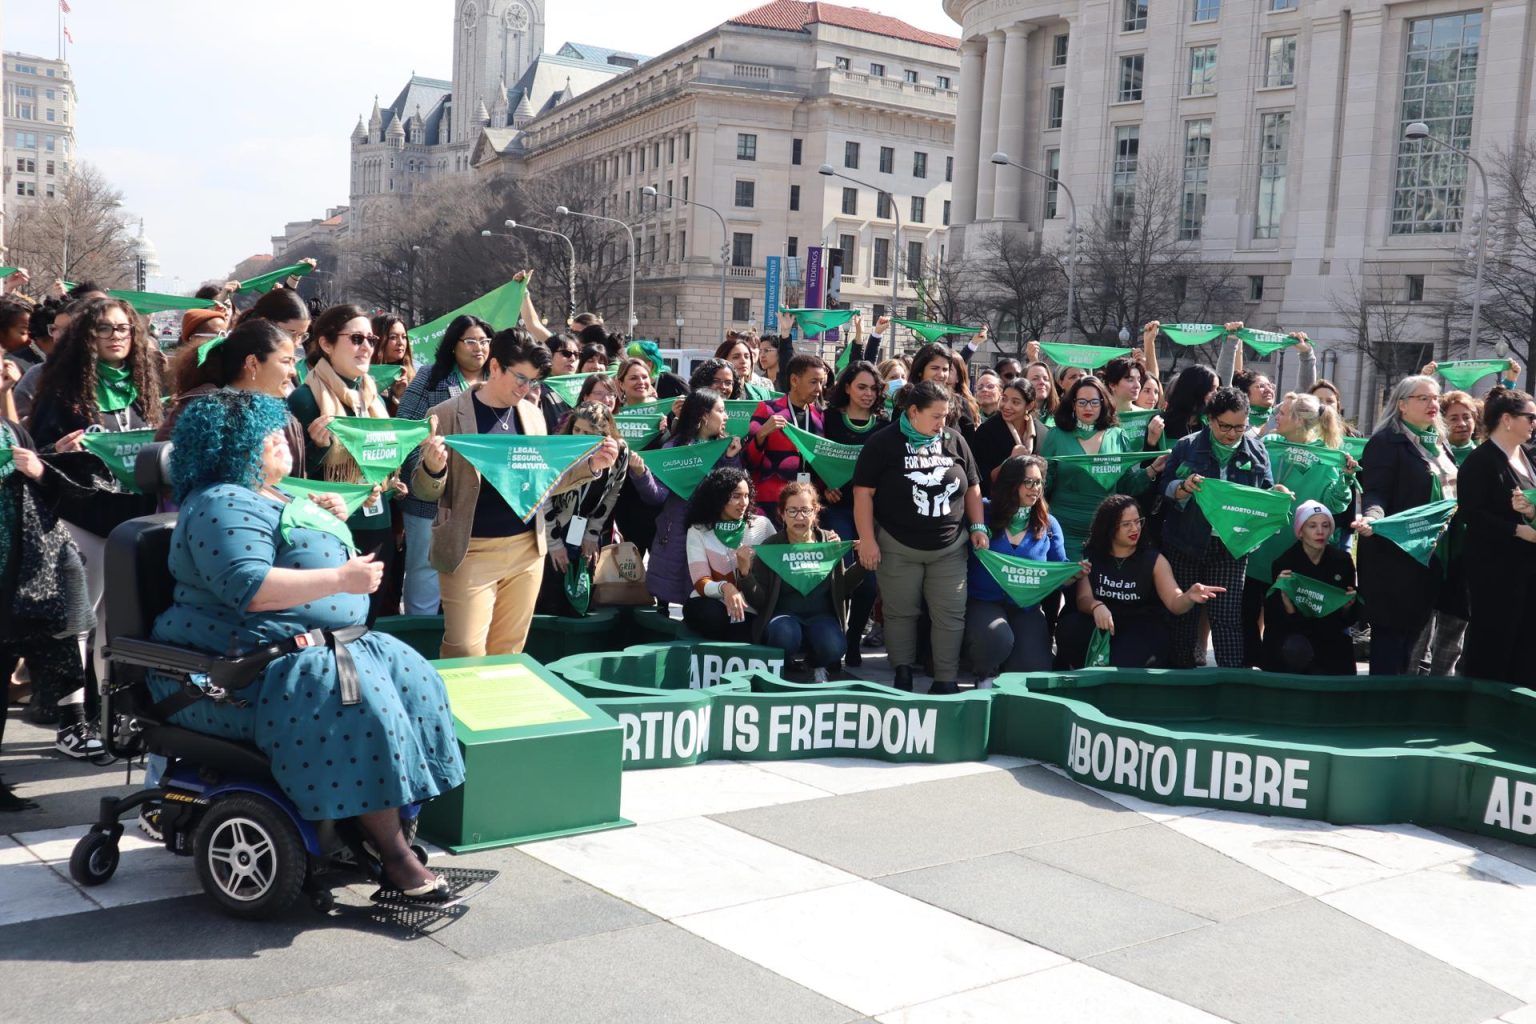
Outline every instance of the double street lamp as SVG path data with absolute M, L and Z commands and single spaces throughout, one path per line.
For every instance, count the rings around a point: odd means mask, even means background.
M 1075 293 L 1077 250 L 1079 235 L 1075 198 L 1065 182 L 1058 177 L 1054 177 L 1014 161 L 1005 152 L 994 152 L 989 161 L 995 165 L 1012 167 L 1040 178 L 1048 183 L 1053 183 L 1066 195 L 1069 206 L 1069 223 L 1068 232 L 1070 239 L 1068 251 L 1067 268 L 1068 287 L 1067 314 L 1069 326 L 1075 323 Z
M 574 245 L 569 236 L 556 231 L 519 223 L 513 219 L 506 219 L 503 225 L 510 230 L 525 230 L 560 238 L 566 246 L 568 254 L 568 322 L 576 316 L 576 290 Z M 487 229 L 481 232 L 482 237 L 492 237 L 494 233 Z M 497 237 L 513 237 L 508 235 L 497 235 Z
M 633 231 L 625 221 L 613 218 L 574 211 L 565 206 L 558 206 L 555 211 L 556 215 L 562 217 L 576 217 L 615 224 L 624 229 L 628 239 L 630 264 L 629 273 L 628 314 L 626 336 L 631 337 L 638 321 L 635 316 L 635 279 L 637 259 L 636 245 Z
M 725 219 L 719 210 L 707 204 L 674 196 L 668 192 L 661 192 L 654 186 L 644 186 L 641 191 L 642 196 L 648 196 L 652 198 L 659 214 L 659 196 L 688 205 L 697 206 L 706 209 L 715 214 L 722 230 L 719 331 L 716 344 L 723 342 L 726 332 L 726 281 L 731 260 L 730 240 Z M 679 327 L 679 339 L 681 334 L 681 321 Z
M 898 313 L 898 292 L 899 282 L 898 263 L 900 252 L 901 219 L 894 194 L 839 172 L 829 163 L 823 163 L 818 170 L 819 175 L 839 178 L 863 187 L 875 188 L 876 194 L 889 196 L 890 208 L 895 224 L 895 235 L 890 267 L 892 291 L 890 316 L 894 319 Z
M 1467 160 L 1475 166 L 1479 174 L 1481 190 L 1481 203 L 1480 224 L 1477 232 L 1474 282 L 1471 306 L 1471 320 L 1469 334 L 1469 357 L 1475 359 L 1478 353 L 1481 297 L 1483 282 L 1487 233 L 1489 228 L 1488 215 L 1489 193 L 1485 170 L 1481 162 L 1469 152 L 1460 149 L 1443 140 L 1430 135 L 1426 122 L 1412 122 L 1405 128 L 1404 137 L 1410 141 L 1427 141 Z

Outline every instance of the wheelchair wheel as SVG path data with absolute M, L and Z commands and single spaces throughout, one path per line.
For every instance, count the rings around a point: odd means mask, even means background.
M 79 840 L 72 851 L 69 867 L 71 878 L 83 886 L 93 886 L 105 883 L 114 875 L 119 863 L 119 852 L 118 839 L 110 833 L 92 830 Z
M 206 812 L 197 834 L 195 855 L 199 879 L 204 889 L 225 912 L 240 918 L 257 919 L 272 917 L 285 911 L 300 895 L 309 869 L 302 841 L 290 818 L 268 800 L 248 795 L 236 795 L 219 800 Z

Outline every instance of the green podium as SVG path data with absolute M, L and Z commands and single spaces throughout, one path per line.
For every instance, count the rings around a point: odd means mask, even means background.
M 467 772 L 463 786 L 423 806 L 420 828 L 423 836 L 455 853 L 631 825 L 619 815 L 623 736 L 616 721 L 527 655 L 433 661 L 445 683 Z

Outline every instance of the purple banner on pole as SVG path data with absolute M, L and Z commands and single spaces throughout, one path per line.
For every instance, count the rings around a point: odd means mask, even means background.
M 781 300 L 781 256 L 771 256 L 766 258 L 764 319 L 763 327 L 766 333 L 776 333 L 779 327 L 778 316 Z
M 807 249 L 807 253 L 804 309 L 823 309 L 823 247 L 814 246 Z M 802 332 L 806 340 L 820 340 L 821 333 Z

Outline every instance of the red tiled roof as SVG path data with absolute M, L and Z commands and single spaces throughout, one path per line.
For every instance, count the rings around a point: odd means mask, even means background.
M 813 24 L 825 24 L 952 50 L 960 45 L 960 39 L 919 29 L 896 18 L 876 13 L 865 9 L 805 0 L 774 0 L 728 21 L 733 24 L 789 31 L 803 31 Z
M 339 226 L 343 221 L 343 216 L 339 214 L 323 221 L 322 222 L 322 226 Z

